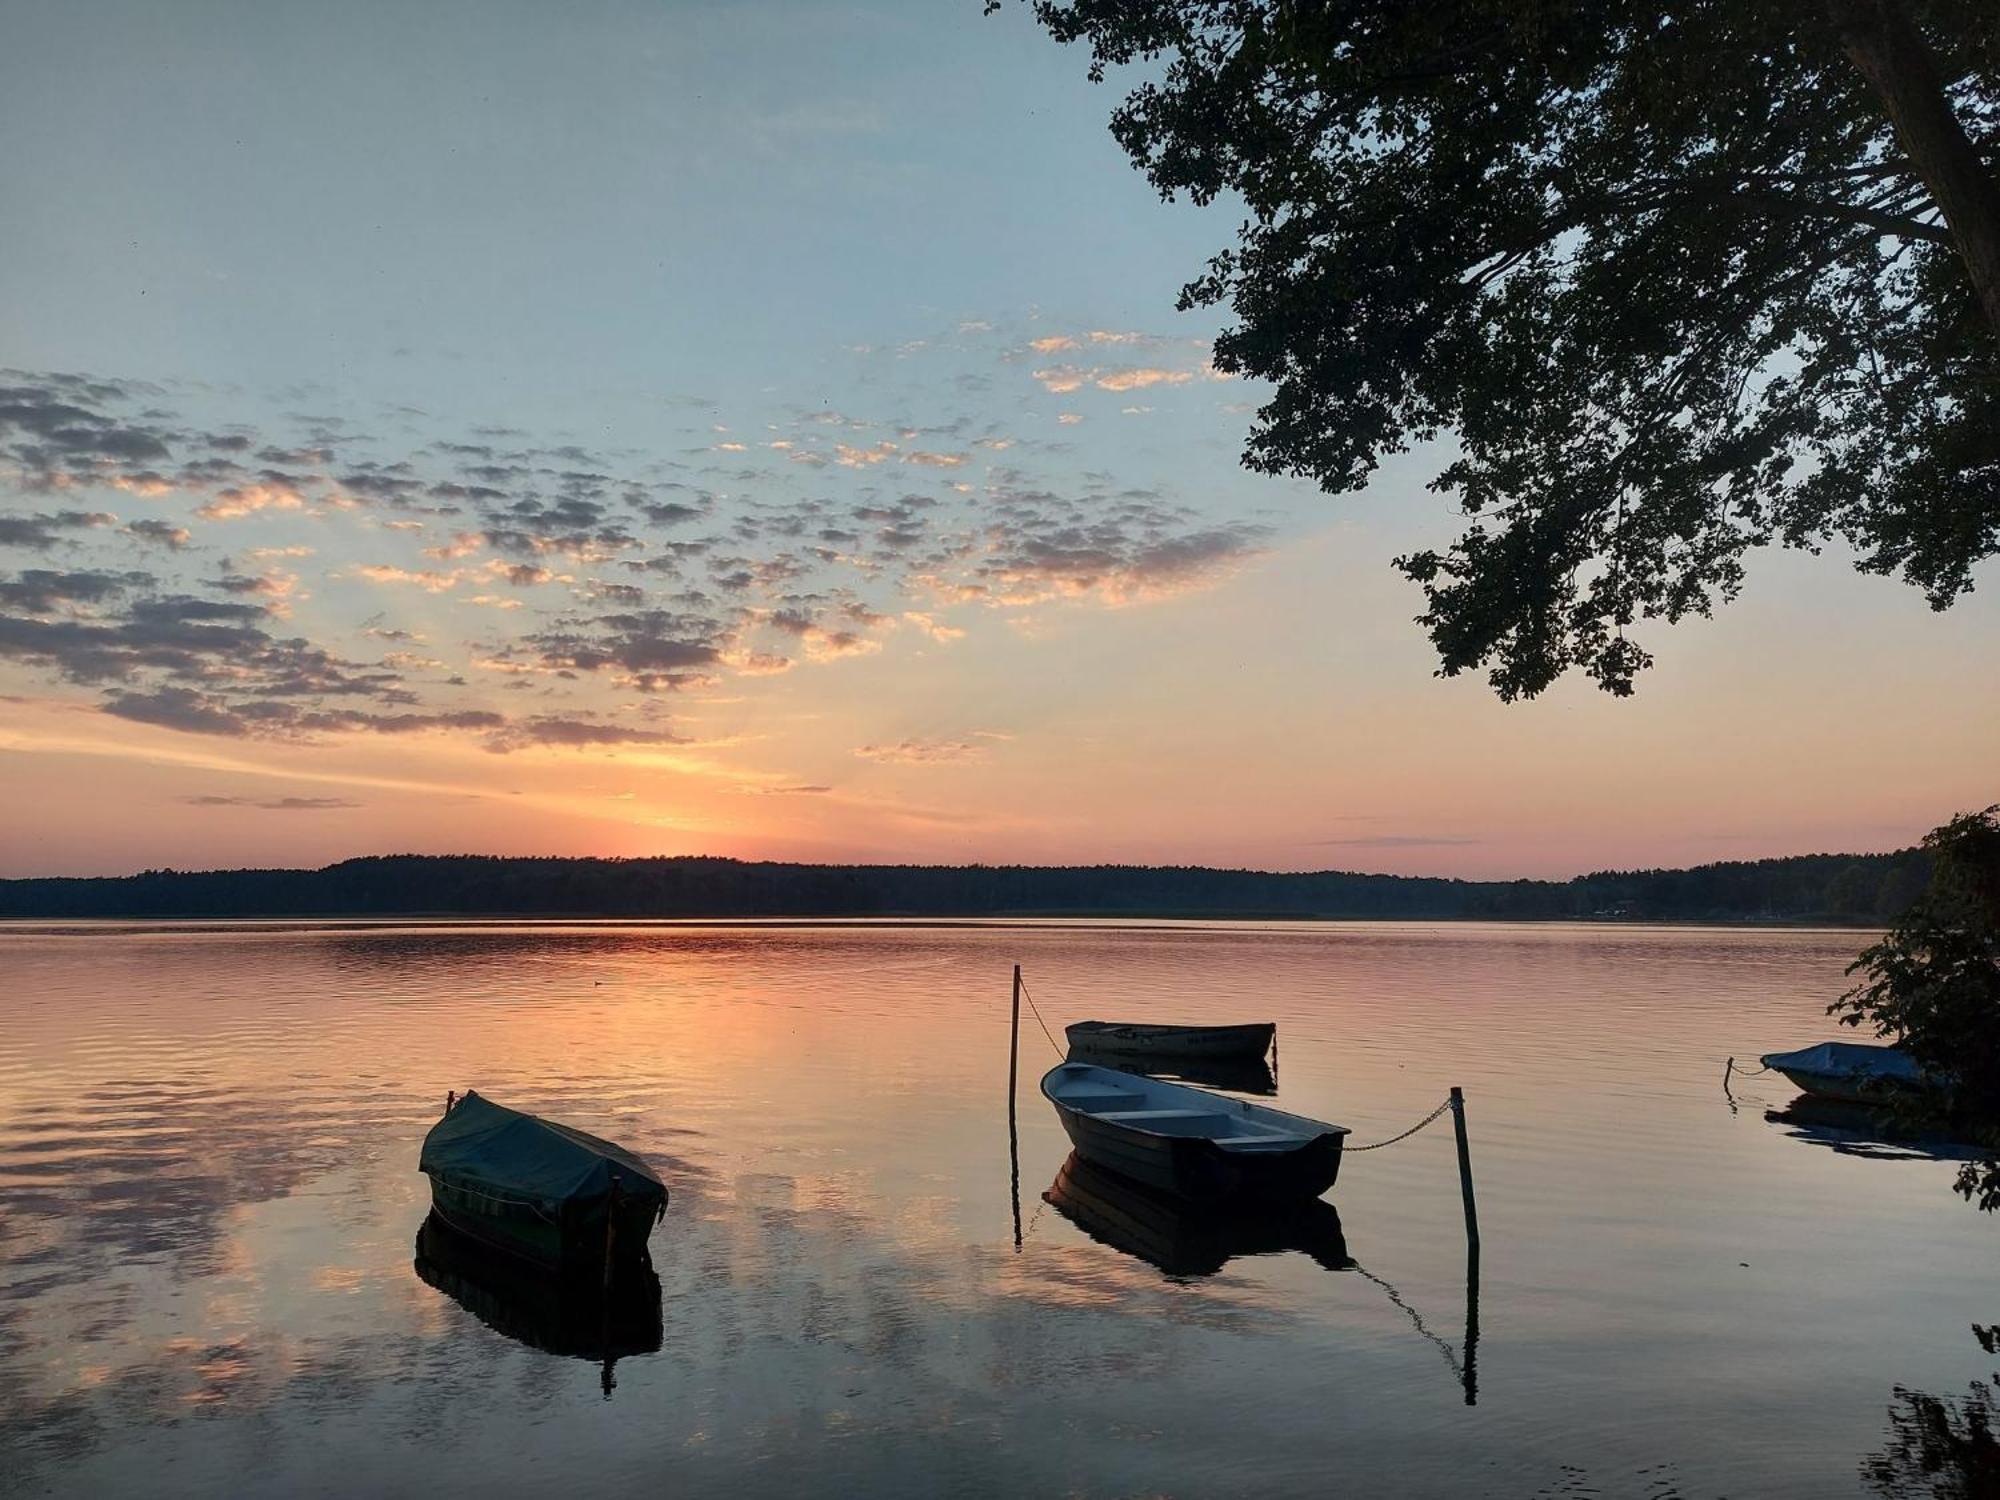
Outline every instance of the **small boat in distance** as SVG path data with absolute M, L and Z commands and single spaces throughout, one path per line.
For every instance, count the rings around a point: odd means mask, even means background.
M 447 1225 L 485 1244 L 554 1270 L 608 1270 L 615 1263 L 646 1260 L 646 1238 L 665 1211 L 669 1192 L 643 1160 L 621 1147 L 581 1131 L 504 1107 L 470 1091 L 448 1100 L 447 1112 L 425 1136 L 418 1168 L 431 1178 L 433 1210 Z
M 1763 1055 L 1759 1061 L 1766 1067 L 1779 1072 L 1804 1092 L 1826 1098 L 1862 1102 L 1877 1101 L 1898 1090 L 1923 1090 L 1929 1085 L 1917 1063 L 1907 1053 L 1890 1046 L 1837 1042 L 1828 1042 L 1796 1051 Z
M 1071 1024 L 1064 1029 L 1072 1048 L 1127 1055 L 1166 1058 L 1263 1058 L 1275 1040 L 1275 1022 L 1228 1025 L 1165 1025 L 1088 1020 Z
M 1040 1084 L 1081 1158 L 1141 1184 L 1191 1201 L 1316 1199 L 1335 1182 L 1347 1129 L 1186 1086 L 1084 1063 L 1064 1062 L 1045 1075 Z

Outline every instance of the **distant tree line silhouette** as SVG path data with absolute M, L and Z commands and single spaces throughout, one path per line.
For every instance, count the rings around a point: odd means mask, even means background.
M 1443 918 L 1885 922 L 1905 910 L 1926 886 L 1930 856 L 1912 849 L 1889 854 L 1822 854 L 1666 870 L 1600 872 L 1566 880 L 1476 881 L 1336 872 L 1280 873 L 1203 867 L 827 865 L 743 861 L 705 856 L 627 859 L 396 855 L 348 860 L 315 870 L 148 871 L 127 877 L 0 880 L 0 918 L 409 916 L 413 915 L 586 917 L 1107 916 L 1268 918 Z

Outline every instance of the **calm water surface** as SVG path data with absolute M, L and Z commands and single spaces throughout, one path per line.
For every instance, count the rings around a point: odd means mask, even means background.
M 1766 1116 L 1793 1096 L 1770 1076 L 1721 1092 L 1723 1058 L 1820 1040 L 1855 934 L 1555 927 L 1043 924 L 1035 926 L 229 926 L 0 928 L 0 1490 L 64 1494 L 795 1494 L 1817 1496 L 1873 1493 L 1862 1465 L 1889 1445 L 1897 1386 L 1956 1397 L 1994 1369 L 1968 1325 L 2000 1321 L 1999 1228 L 1950 1193 L 1953 1163 Z M 1450 1123 L 1350 1159 L 1334 1192 L 1346 1254 L 1236 1254 L 1212 1274 L 1172 1274 L 1043 1201 L 1069 1149 L 1034 1082 L 1055 1057 L 1029 1018 L 1022 1040 L 1019 1245 L 1015 1243 L 1005 1096 L 1009 964 L 1020 960 L 1052 1028 L 1081 1017 L 1279 1020 L 1280 1106 L 1353 1126 L 1357 1143 L 1392 1135 L 1465 1086 L 1484 1242 L 1474 1331 Z M 654 1243 L 661 1321 L 613 1370 L 567 1353 L 549 1313 L 412 1265 L 428 1196 L 414 1159 L 447 1089 L 468 1087 L 629 1143 L 658 1165 L 674 1196 Z

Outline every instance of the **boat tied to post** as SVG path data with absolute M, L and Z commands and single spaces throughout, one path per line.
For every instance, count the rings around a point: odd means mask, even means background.
M 1197 1202 L 1232 1200 L 1266 1201 L 1315 1198 L 1334 1185 L 1348 1129 L 1204 1090 L 1081 1062 L 1067 1061 L 1050 1070 L 1040 1083 L 1077 1152 L 1086 1161 L 1154 1189 Z

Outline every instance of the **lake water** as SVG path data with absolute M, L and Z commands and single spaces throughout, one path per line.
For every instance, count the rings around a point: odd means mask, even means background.
M 1770 1120 L 1794 1095 L 1771 1074 L 1722 1090 L 1723 1059 L 1822 1040 L 1856 933 L 1558 926 L 949 924 L 11 927 L 0 939 L 0 1491 L 104 1495 L 550 1494 L 1815 1496 L 1877 1493 L 1863 1467 L 1892 1446 L 1899 1387 L 1956 1398 L 1995 1369 L 1969 1325 L 2000 1321 L 2000 1227 L 1950 1192 L 1954 1164 L 1817 1123 Z M 1232 1256 L 1225 1235 L 1046 1204 L 1069 1147 L 1035 1082 L 1055 1057 L 1030 1015 L 1022 1033 L 1017 1246 L 1005 1101 L 1010 964 L 1019 961 L 1051 1028 L 1084 1017 L 1279 1021 L 1279 1105 L 1353 1127 L 1355 1144 L 1394 1135 L 1464 1085 L 1483 1239 L 1475 1331 L 1450 1117 L 1394 1147 L 1349 1156 L 1332 1194 L 1344 1243 Z M 412 1268 L 428 1192 L 414 1161 L 448 1089 L 467 1088 L 629 1143 L 656 1164 L 674 1196 L 653 1242 L 660 1320 L 611 1369 L 561 1352 L 563 1329 L 510 1295 Z M 1196 1245 L 1171 1273 L 1137 1254 L 1160 1236 Z

